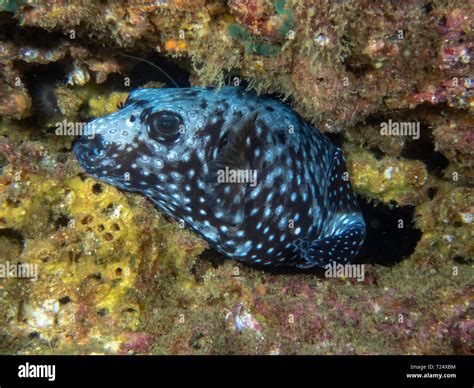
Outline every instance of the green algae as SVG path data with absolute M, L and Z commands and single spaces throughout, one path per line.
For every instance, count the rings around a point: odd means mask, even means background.
M 251 54 L 260 55 L 267 57 L 275 56 L 280 52 L 281 46 L 276 44 L 272 44 L 263 40 L 256 38 L 251 34 L 243 27 L 237 24 L 233 24 L 228 27 L 228 33 L 234 38 L 243 41 L 246 51 Z
M 229 25 L 227 30 L 230 36 L 243 42 L 246 51 L 250 54 L 268 57 L 273 57 L 279 54 L 282 48 L 282 43 L 272 43 L 260 37 L 253 35 L 244 27 L 235 23 L 230 25 Z M 286 7 L 286 0 L 279 0 L 274 2 L 274 8 L 277 14 L 283 18 L 277 30 L 280 38 L 285 38 L 294 25 L 294 20 L 293 15 L 289 8 Z

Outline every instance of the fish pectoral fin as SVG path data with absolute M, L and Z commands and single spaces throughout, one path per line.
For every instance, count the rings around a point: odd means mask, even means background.
M 348 258 L 354 258 L 356 255 L 365 237 L 365 229 L 361 226 L 356 226 L 346 230 L 342 233 L 326 237 L 316 240 L 311 240 L 299 239 L 294 242 L 295 250 L 301 261 L 296 267 L 304 269 L 315 267 L 323 267 L 334 262 L 344 264 L 348 262 Z
M 349 212 L 358 211 L 359 209 L 355 195 L 352 190 L 349 178 L 349 173 L 341 150 L 337 148 L 333 156 L 331 167 L 328 174 L 329 180 L 329 184 L 327 190 L 329 200 L 334 212 Z
M 245 204 L 245 197 L 249 188 L 249 184 L 256 179 L 255 175 L 255 171 L 251 169 L 251 164 L 246 155 L 248 148 L 247 141 L 255 130 L 257 111 L 256 111 L 240 121 L 237 127 L 230 129 L 227 135 L 227 141 L 218 152 L 216 158 L 209 162 L 209 171 L 204 180 L 208 189 L 206 195 L 209 200 L 210 207 L 220 214 L 223 221 L 233 225 L 241 224 L 244 220 Z

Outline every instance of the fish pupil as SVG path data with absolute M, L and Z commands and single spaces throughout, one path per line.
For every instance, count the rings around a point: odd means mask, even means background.
M 175 117 L 170 115 L 163 115 L 160 119 L 159 126 L 160 124 L 160 129 L 164 132 L 174 131 L 176 129 L 179 124 L 179 120 Z
M 154 116 L 150 122 L 150 134 L 155 138 L 160 138 L 164 137 L 167 138 L 174 137 L 178 132 L 182 123 L 182 119 L 177 113 L 171 112 L 166 111 L 164 112 L 160 112 L 154 115 Z

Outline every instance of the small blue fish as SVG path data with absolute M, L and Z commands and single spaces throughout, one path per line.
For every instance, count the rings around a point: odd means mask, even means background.
M 211 88 L 139 89 L 130 94 L 123 108 L 117 112 L 88 123 L 87 132 L 96 136 L 82 136 L 73 148 L 81 166 L 94 177 L 125 190 L 139 192 L 150 198 L 161 211 L 184 223 L 207 241 L 213 248 L 231 258 L 248 263 L 294 266 L 301 268 L 322 267 L 333 262 L 348 263 L 354 259 L 365 238 L 365 224 L 352 190 L 341 150 L 281 102 L 232 87 L 224 87 L 218 91 Z

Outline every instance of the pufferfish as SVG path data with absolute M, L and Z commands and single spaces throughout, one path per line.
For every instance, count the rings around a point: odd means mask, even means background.
M 226 256 L 247 263 L 274 266 L 295 266 L 299 268 L 323 267 L 335 263 L 352 263 L 365 239 L 365 223 L 349 181 L 349 176 L 341 150 L 282 102 L 234 87 L 212 88 L 191 87 L 187 88 L 139 89 L 132 91 L 121 110 L 86 124 L 86 133 L 74 144 L 74 152 L 81 166 L 94 177 L 121 189 L 140 193 L 151 199 L 159 210 L 182 222 L 208 242 L 210 246 Z

